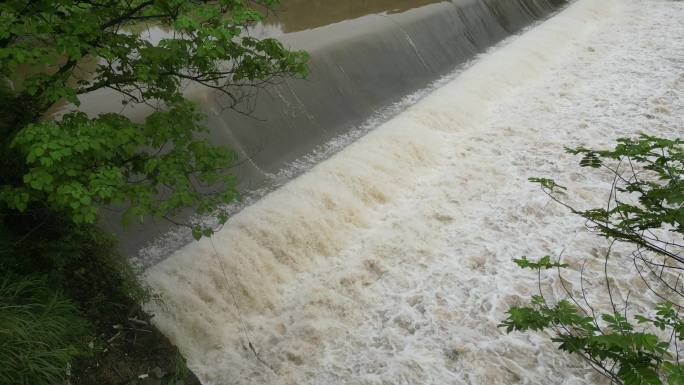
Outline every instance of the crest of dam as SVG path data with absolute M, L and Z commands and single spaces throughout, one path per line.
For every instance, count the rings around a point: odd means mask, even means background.
M 254 191 L 262 191 L 284 181 L 276 177 L 298 161 L 335 139 L 368 124 L 369 119 L 386 120 L 399 111 L 382 112 L 456 69 L 492 46 L 535 22 L 549 17 L 567 2 L 560 0 L 458 0 L 438 2 L 422 0 L 396 2 L 400 7 L 381 9 L 380 2 L 370 7 L 371 14 L 361 15 L 357 8 L 348 20 L 332 11 L 324 14 L 320 23 L 306 19 L 309 15 L 306 1 L 294 1 L 290 11 L 285 1 L 281 25 L 269 18 L 262 27 L 262 33 L 274 35 L 289 48 L 307 50 L 310 54 L 310 75 L 304 79 L 285 79 L 262 90 L 255 99 L 248 115 L 224 108 L 229 102 L 213 90 L 194 88 L 188 92 L 188 98 L 199 102 L 207 116 L 212 143 L 228 146 L 238 152 L 241 161 L 232 171 L 237 177 L 240 191 L 247 195 Z M 143 265 L 152 265 L 190 241 L 190 236 L 163 221 L 150 221 L 141 226 L 122 228 L 118 225 L 118 217 L 112 216 L 103 224 L 120 237 L 123 251 L 130 255 L 145 254 Z M 336 7 L 360 5 L 361 9 L 368 2 L 346 1 Z M 303 19 L 301 25 L 297 25 L 297 18 Z

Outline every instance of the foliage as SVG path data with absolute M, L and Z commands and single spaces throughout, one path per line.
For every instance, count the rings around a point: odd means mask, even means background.
M 9 209 L 24 212 L 38 205 L 63 214 L 77 223 L 96 223 L 101 206 L 119 202 L 128 205 L 124 218 L 140 222 L 149 215 L 174 221 L 173 217 L 182 207 L 193 207 L 201 214 L 214 213 L 221 224 L 228 218 L 221 205 L 233 202 L 237 196 L 233 179 L 225 172 L 236 159 L 233 152 L 212 145 L 197 135 L 204 130 L 201 116 L 193 105 L 184 99 L 182 89 L 189 81 L 215 90 L 229 99 L 229 107 L 238 108 L 250 95 L 248 90 L 275 81 L 281 76 L 306 74 L 306 53 L 288 51 L 275 39 L 254 39 L 245 30 L 262 16 L 251 7 L 258 5 L 274 5 L 274 0 L 255 1 L 223 0 L 212 2 L 193 2 L 173 0 L 61 1 L 31 1 L 9 0 L 0 4 L 0 81 L 11 85 L 3 93 L 3 146 L 5 151 L 0 199 Z M 58 120 L 38 120 L 54 102 L 65 101 L 79 105 L 78 95 L 103 88 L 119 91 L 125 103 L 146 104 L 159 110 L 139 124 L 117 113 L 90 118 L 81 112 L 66 113 Z M 211 235 L 211 228 L 195 225 L 194 236 Z M 91 72 L 80 69 L 87 63 L 96 64 Z M 163 36 L 157 41 L 149 37 L 152 33 Z M 24 163 L 17 165 L 14 156 L 18 156 Z M 24 78 L 16 79 L 17 73 L 25 73 Z
M 40 227 L 40 239 L 30 242 L 12 237 L 13 232 L 0 227 L 0 251 L 11 250 L 12 253 L 0 252 L 0 271 L 9 271 L 19 276 L 30 275 L 39 271 L 55 287 L 62 291 L 80 308 L 82 313 L 93 319 L 102 318 L 112 318 L 112 314 L 122 311 L 121 304 L 127 303 L 129 298 L 141 302 L 151 299 L 151 292 L 139 282 L 137 272 L 131 267 L 126 258 L 116 252 L 114 240 L 92 225 L 76 224 L 59 217 L 53 217 Z M 23 224 L 19 221 L 15 221 L 13 230 L 23 231 Z
M 216 209 L 220 203 L 234 200 L 233 176 L 219 174 L 220 165 L 230 164 L 236 158 L 230 150 L 212 146 L 202 140 L 194 139 L 192 133 L 205 129 L 198 124 L 199 118 L 192 105 L 184 102 L 166 111 L 153 113 L 144 124 L 135 124 L 120 115 L 107 114 L 91 120 L 81 113 L 70 114 L 59 122 L 42 122 L 28 126 L 16 136 L 13 143 L 25 155 L 29 171 L 23 177 L 24 186 L 6 187 L 0 196 L 11 208 L 21 211 L 26 210 L 30 202 L 43 201 L 51 210 L 65 213 L 74 223 L 94 223 L 97 217 L 98 209 L 104 205 L 131 203 L 123 218 L 142 222 L 146 213 L 162 218 L 180 209 L 196 203 L 199 214 L 206 214 Z M 229 188 L 222 194 L 212 194 L 205 198 L 198 186 L 215 184 L 221 180 Z M 159 200 L 158 186 L 163 186 L 169 191 Z M 140 148 L 160 148 L 155 152 L 142 152 Z
M 75 358 L 82 355 L 82 345 L 86 343 L 89 333 L 87 326 L 79 316 L 77 308 L 59 292 L 50 291 L 43 278 L 27 276 L 21 278 L 6 276 L 0 278 L 0 363 L 0 383 L 12 385 L 56 384 L 65 377 L 67 365 Z
M 35 274 L 42 275 L 42 283 L 26 284 L 30 288 L 48 283 L 54 295 L 37 298 L 15 296 L 2 299 L 1 305 L 17 311 L 13 326 L 0 330 L 9 334 L 18 345 L 0 340 L 0 354 L 23 354 L 22 338 L 31 338 L 32 343 L 55 354 L 42 355 L 42 365 L 32 364 L 34 378 L 22 380 L 32 383 L 54 383 L 65 374 L 65 367 L 82 347 L 67 344 L 67 327 L 73 327 L 73 336 L 86 333 L 80 324 L 89 323 L 101 335 L 112 331 L 112 322 L 126 321 L 135 300 L 148 300 L 149 292 L 139 285 L 134 271 L 115 249 L 115 242 L 96 228 L 103 209 L 122 209 L 124 222 L 140 222 L 152 217 L 191 227 L 195 238 L 212 235 L 212 226 L 179 219 L 181 211 L 189 209 L 223 223 L 228 219 L 224 207 L 238 198 L 235 181 L 229 172 L 237 157 L 231 150 L 209 144 L 204 119 L 197 106 L 184 98 L 183 91 L 187 86 L 208 88 L 220 94 L 225 106 L 245 114 L 258 89 L 287 76 L 305 76 L 307 53 L 289 51 L 276 40 L 251 38 L 248 28 L 263 17 L 254 9 L 275 4 L 277 0 L 231 0 L 203 1 L 159 0 L 8 0 L 0 2 L 0 277 L 7 273 L 7 285 L 22 285 Z M 80 95 L 105 89 L 114 90 L 123 109 L 132 104 L 149 114 L 143 120 L 133 120 L 122 114 L 87 115 L 79 111 Z M 1 358 L 3 376 L 29 376 L 28 371 Z M 37 314 L 41 312 L 55 314 L 49 320 Z M 36 334 L 30 334 L 27 324 L 35 326 Z M 54 333 L 39 333 L 43 326 Z M 55 115 L 54 106 L 61 106 L 61 111 Z
M 64 98 L 73 103 L 78 103 L 77 95 L 105 87 L 112 88 L 128 94 L 134 102 L 149 100 L 175 101 L 183 98 L 179 86 L 184 79 L 190 79 L 222 90 L 241 81 L 264 81 L 274 76 L 302 72 L 305 55 L 300 52 L 289 52 L 275 39 L 258 40 L 244 33 L 249 25 L 262 18 L 251 6 L 257 4 L 269 6 L 276 4 L 275 0 L 250 1 L 240 0 L 221 0 L 213 2 L 202 2 L 171 0 L 121 0 L 109 1 L 87 0 L 32 1 L 10 0 L 0 5 L 0 67 L 4 76 L 12 77 L 19 68 L 50 66 L 51 72 L 37 71 L 23 80 L 22 86 L 26 94 L 50 104 Z M 94 56 L 101 59 L 92 75 L 74 73 L 82 59 Z M 146 39 L 142 32 L 150 25 L 157 27 L 164 37 L 157 42 Z M 173 33 L 164 33 L 165 29 L 172 29 Z
M 629 242 L 653 252 L 666 255 L 680 263 L 684 262 L 677 254 L 668 250 L 668 245 L 663 243 L 652 234 L 651 230 L 667 227 L 674 232 L 684 233 L 684 162 L 683 141 L 679 139 L 671 140 L 642 135 L 640 139 L 618 139 L 618 145 L 612 150 L 592 150 L 584 148 L 568 149 L 569 153 L 582 155 L 580 166 L 596 168 L 607 167 L 616 177 L 611 196 L 617 195 L 637 197 L 634 204 L 625 199 L 615 197 L 613 206 L 573 212 L 587 219 L 591 224 L 593 230 L 608 238 Z M 613 160 L 614 166 L 606 165 L 605 162 Z
M 524 257 L 513 261 L 521 267 L 536 270 L 539 278 L 539 295 L 533 296 L 531 306 L 513 307 L 508 311 L 508 317 L 500 324 L 508 331 L 548 331 L 561 350 L 581 356 L 597 371 L 617 384 L 684 384 L 684 366 L 680 365 L 680 345 L 684 339 L 684 319 L 679 316 L 680 306 L 670 301 L 672 297 L 681 297 L 682 290 L 677 271 L 683 268 L 681 259 L 682 245 L 679 241 L 684 233 L 684 193 L 682 189 L 684 181 L 684 157 L 682 153 L 684 142 L 643 135 L 636 139 L 620 139 L 613 150 L 568 149 L 568 153 L 582 155 L 581 167 L 606 168 L 614 176 L 607 207 L 578 210 L 564 201 L 566 189 L 550 179 L 532 178 L 552 199 L 568 208 L 571 212 L 586 219 L 588 228 L 613 243 L 618 242 L 630 244 L 635 248 L 632 255 L 636 269 L 653 293 L 664 300 L 653 309 L 653 314 L 627 314 L 628 303 L 618 304 L 614 301 L 616 289 L 612 286 L 607 263 L 611 251 L 606 252 L 604 273 L 605 285 L 612 310 L 599 315 L 586 296 L 584 266 L 581 273 L 582 290 L 579 298 L 563 285 L 567 298 L 552 303 L 542 294 L 542 270 L 557 269 L 559 277 L 568 266 L 547 256 L 535 262 Z M 665 292 L 654 288 L 665 286 Z M 674 272 L 675 280 L 667 279 Z M 653 285 L 653 280 L 662 285 Z

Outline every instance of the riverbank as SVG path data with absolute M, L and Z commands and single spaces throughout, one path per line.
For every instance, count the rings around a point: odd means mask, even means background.
M 103 314 L 101 318 L 90 320 L 97 325 L 97 339 L 93 346 L 93 356 L 76 362 L 69 380 L 71 384 L 123 385 L 201 385 L 196 377 L 187 367 L 185 360 L 178 350 L 150 321 L 150 316 L 146 313 L 134 301 L 118 304 L 120 312 L 109 314 Z

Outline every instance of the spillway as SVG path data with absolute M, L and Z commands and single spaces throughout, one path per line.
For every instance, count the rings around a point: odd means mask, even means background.
M 312 56 L 309 65 L 311 73 L 306 79 L 284 79 L 257 92 L 247 92 L 246 101 L 238 106 L 238 112 L 227 108 L 233 100 L 208 89 L 189 87 L 185 96 L 199 103 L 207 118 L 207 126 L 211 128 L 211 142 L 233 148 L 240 157 L 237 167 L 230 169 L 239 182 L 239 190 L 251 201 L 343 147 L 361 134 L 405 108 L 426 92 L 430 85 L 503 39 L 552 14 L 565 4 L 565 0 L 460 0 L 451 2 L 430 0 L 375 1 L 371 2 L 357 0 L 345 2 L 289 0 L 283 3 L 283 10 L 252 31 L 255 36 L 276 36 L 287 47 L 306 50 Z M 109 227 L 117 233 L 126 254 L 136 254 L 140 249 L 144 265 L 153 264 L 177 248 L 193 240 L 188 231 L 175 231 L 168 222 L 149 220 L 145 225 L 122 229 L 115 214 Z M 100 111 L 103 105 L 111 105 L 119 112 L 121 105 L 111 103 L 112 95 L 103 92 L 84 101 L 84 109 L 88 101 Z M 148 38 L 154 41 L 162 38 L 164 31 L 152 29 Z
M 330 157 L 238 212 L 214 238 L 187 245 L 147 270 L 145 279 L 163 298 L 163 305 L 151 305 L 155 323 L 181 350 L 203 384 L 594 384 L 602 381 L 578 359 L 561 353 L 542 336 L 506 333 L 497 327 L 509 306 L 524 303 L 536 286 L 534 275 L 516 268 L 510 260 L 521 255 L 539 256 L 569 250 L 566 259 L 572 266 L 606 247 L 605 241 L 586 233 L 583 223 L 553 204 L 526 179 L 531 176 L 555 177 L 569 187 L 570 194 L 598 204 L 603 201 L 610 185 L 604 174 L 578 169 L 575 158 L 563 153 L 563 146 L 610 146 L 616 138 L 641 132 L 681 138 L 684 125 L 684 2 L 647 0 L 578 0 L 551 18 L 497 44 L 459 70 L 444 76 L 437 87 L 408 107 Z M 616 263 L 615 270 L 625 284 L 640 285 L 633 271 Z M 269 159 L 254 158 L 255 164 L 269 172 Z M 536 2 L 509 1 L 509 7 L 523 7 Z M 634 297 L 635 306 L 647 305 L 651 299 Z M 544 283 L 559 290 L 553 277 Z M 331 127 L 331 138 L 340 133 Z

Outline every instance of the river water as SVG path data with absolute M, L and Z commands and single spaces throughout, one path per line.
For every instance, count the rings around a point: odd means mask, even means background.
M 571 199 L 586 207 L 604 202 L 610 187 L 606 173 L 578 168 L 576 158 L 563 153 L 563 146 L 610 146 L 616 138 L 641 132 L 681 138 L 684 125 L 684 2 L 649 0 L 579 0 L 551 19 L 504 42 L 472 62 L 467 69 L 446 78 L 420 101 L 331 157 L 238 213 L 213 239 L 190 244 L 147 271 L 146 281 L 159 292 L 165 303 L 155 309 L 155 323 L 180 349 L 204 384 L 594 384 L 602 381 L 579 360 L 560 352 L 542 336 L 506 332 L 497 327 L 509 306 L 524 303 L 537 286 L 534 274 L 517 269 L 510 260 L 515 257 L 565 253 L 566 260 L 575 270 L 586 258 L 588 269 L 599 267 L 606 242 L 587 233 L 582 223 L 548 200 L 527 178 L 531 176 L 554 177 L 569 188 Z M 618 254 L 611 264 L 620 289 L 644 286 Z M 642 309 L 653 299 L 631 294 L 634 309 Z M 554 276 L 543 281 L 551 297 L 560 289 Z M 600 307 L 603 296 L 594 296 Z
M 260 10 L 267 16 L 261 25 L 255 29 L 265 35 L 278 36 L 283 34 L 308 30 L 327 25 L 346 21 L 369 15 L 400 13 L 426 5 L 442 2 L 445 0 L 347 0 L 343 1 L 327 0 L 286 0 L 269 10 Z

